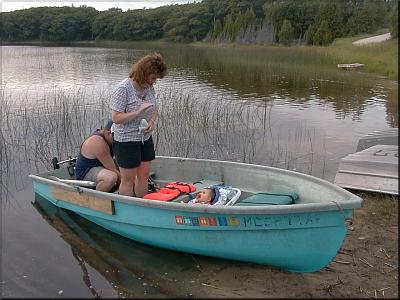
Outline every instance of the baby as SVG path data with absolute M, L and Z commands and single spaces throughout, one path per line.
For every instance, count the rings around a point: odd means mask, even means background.
M 192 204 L 196 204 L 211 205 L 212 201 L 213 201 L 215 196 L 215 192 L 214 189 L 210 188 L 204 188 L 198 192 L 195 197 L 196 198 L 191 200 L 187 203 Z

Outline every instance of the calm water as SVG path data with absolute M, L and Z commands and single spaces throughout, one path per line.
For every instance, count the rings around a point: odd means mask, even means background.
M 48 205 L 33 193 L 32 185 L 27 175 L 49 169 L 52 156 L 61 159 L 75 155 L 83 138 L 98 126 L 99 122 L 109 117 L 109 97 L 112 87 L 126 76 L 133 61 L 148 51 L 155 50 L 164 55 L 169 68 L 169 74 L 155 85 L 160 104 L 160 116 L 155 135 L 157 155 L 166 155 L 229 160 L 254 163 L 294 170 L 333 181 L 341 157 L 354 152 L 359 138 L 373 130 L 382 130 L 398 126 L 398 96 L 397 83 L 377 76 L 356 71 L 347 72 L 338 70 L 328 57 L 279 48 L 245 48 L 223 49 L 170 45 L 134 44 L 113 44 L 110 48 L 90 47 L 71 47 L 2 46 L 2 97 L 0 105 L 0 137 L 2 221 L 2 297 L 186 297 L 207 295 L 206 288 L 197 279 L 200 272 L 213 274 L 229 265 L 248 266 L 240 263 L 183 254 L 145 246 L 114 235 L 78 217 Z

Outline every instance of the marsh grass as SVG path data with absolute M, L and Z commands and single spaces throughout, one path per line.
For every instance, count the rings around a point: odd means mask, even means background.
M 4 95 L 0 106 L 1 120 L 1 127 L 0 142 L 2 146 L 2 166 L 4 166 L 3 174 L 12 179 L 19 178 L 18 172 L 26 166 L 28 171 L 35 172 L 49 168 L 51 159 L 56 156 L 63 159 L 71 155 L 75 155 L 85 136 L 92 130 L 99 127 L 100 121 L 105 119 L 104 109 L 100 99 L 100 103 L 91 103 L 85 100 L 85 96 L 78 91 L 75 95 L 68 95 L 60 91 L 55 90 L 47 94 L 41 102 L 34 105 L 23 97 L 17 101 L 10 95 Z M 20 103 L 16 108 L 14 102 Z
M 335 55 L 343 52 L 339 48 L 333 52 L 334 46 L 323 47 L 299 46 L 288 47 L 274 46 L 252 46 L 236 45 L 217 46 L 201 43 L 196 43 L 189 52 L 186 47 L 177 47 L 164 51 L 170 63 L 180 69 L 189 70 L 199 79 L 204 82 L 209 82 L 217 88 L 225 89 L 227 87 L 234 89 L 240 99 L 263 98 L 268 102 L 276 96 L 280 97 L 282 101 L 295 105 L 329 105 L 334 109 L 339 118 L 350 117 L 356 120 L 362 118 L 364 111 L 371 101 L 379 99 L 387 103 L 387 112 L 393 126 L 397 125 L 398 103 L 398 88 L 394 81 L 378 79 L 375 74 L 365 72 L 366 69 L 346 71 L 337 68 L 337 64 L 344 62 Z M 373 60 L 379 57 L 372 51 L 368 53 L 369 59 Z M 354 50 L 350 49 L 346 53 L 355 53 L 365 50 L 358 48 Z M 392 68 L 397 68 L 397 62 L 395 58 L 391 58 Z M 348 46 L 352 48 L 357 46 Z
M 221 45 L 212 45 L 205 43 L 194 43 L 195 46 L 207 49 L 223 49 L 220 55 L 216 55 L 213 62 L 218 61 L 222 62 L 230 57 L 235 57 L 234 60 L 238 66 L 249 65 L 253 69 L 263 69 L 267 68 L 273 72 L 273 66 L 283 70 L 298 72 L 302 74 L 312 74 L 320 78 L 326 77 L 325 74 L 329 74 L 329 78 L 340 77 L 340 75 L 334 75 L 337 64 L 342 63 L 354 63 L 356 62 L 365 64 L 363 71 L 372 73 L 376 73 L 394 80 L 398 80 L 398 38 L 385 41 L 381 43 L 359 46 L 351 45 L 354 41 L 388 32 L 384 29 L 371 34 L 363 34 L 346 38 L 338 38 L 330 46 L 313 46 L 297 45 L 288 47 L 282 46 L 252 45 L 237 45 L 233 44 Z M 229 54 L 224 57 L 223 52 L 228 52 Z M 268 57 L 274 58 L 269 62 Z
M 320 147 L 313 148 L 312 143 L 316 144 L 320 136 L 299 122 L 282 133 L 275 127 L 271 125 L 271 112 L 275 102 L 229 100 L 212 96 L 181 94 L 175 90 L 168 90 L 160 95 L 160 114 L 155 135 L 157 154 L 166 155 L 236 161 L 260 164 L 290 169 L 296 169 L 310 174 L 316 171 L 321 175 L 322 169 L 313 170 L 313 159 L 317 156 L 322 162 L 325 150 Z
M 321 162 L 324 157 L 324 149 L 316 147 L 319 136 L 303 124 L 298 124 L 288 129 L 284 136 L 272 126 L 270 120 L 274 102 L 229 100 L 212 96 L 191 94 L 179 89 L 173 87 L 162 90 L 159 94 L 159 116 L 154 136 L 157 155 L 177 156 L 227 160 L 260 164 L 295 170 L 310 174 L 324 174 L 324 170 L 313 166 L 317 157 Z M 18 182 L 30 173 L 42 172 L 51 168 L 51 158 L 56 157 L 60 160 L 76 156 L 83 139 L 110 118 L 109 103 L 109 96 L 106 92 L 94 102 L 92 97 L 79 90 L 68 94 L 61 90 L 54 90 L 45 92 L 45 97 L 33 106 L 23 95 L 17 100 L 13 94 L 4 95 L 0 106 L 1 126 L 0 130 L 2 189 L 10 179 L 15 186 L 22 186 Z
M 394 80 L 398 80 L 398 38 L 385 41 L 381 43 L 368 45 L 358 46 L 352 45 L 352 42 L 361 38 L 365 38 L 360 36 L 356 38 L 351 38 L 339 39 L 333 43 L 334 44 L 326 49 L 327 53 L 334 58 L 334 63 L 350 63 L 357 62 L 365 64 L 364 69 L 366 72 L 377 73 Z

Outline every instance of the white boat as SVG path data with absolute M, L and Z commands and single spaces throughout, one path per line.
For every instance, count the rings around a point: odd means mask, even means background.
M 343 188 L 365 191 L 377 192 L 394 195 L 399 195 L 398 156 L 398 127 L 393 129 L 381 131 L 376 131 L 369 134 L 360 139 L 357 146 L 357 152 L 348 155 L 340 160 L 339 167 L 334 180 L 334 183 Z

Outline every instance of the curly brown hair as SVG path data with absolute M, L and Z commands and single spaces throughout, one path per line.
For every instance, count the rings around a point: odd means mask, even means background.
M 157 74 L 157 78 L 162 78 L 166 75 L 167 67 L 162 56 L 158 53 L 153 53 L 145 56 L 139 59 L 132 67 L 129 73 L 129 77 L 134 79 L 139 85 L 143 85 L 149 75 L 153 74 Z

